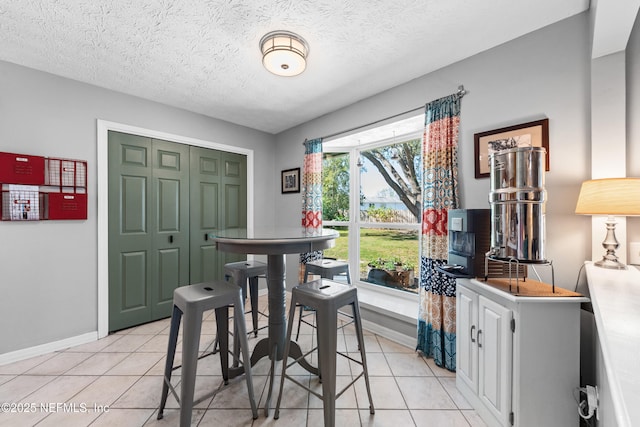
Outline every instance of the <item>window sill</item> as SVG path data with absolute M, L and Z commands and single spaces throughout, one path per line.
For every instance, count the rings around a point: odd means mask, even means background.
M 398 320 L 417 325 L 419 296 L 411 293 L 383 288 L 363 282 L 358 282 L 358 296 L 359 304 L 364 308 Z

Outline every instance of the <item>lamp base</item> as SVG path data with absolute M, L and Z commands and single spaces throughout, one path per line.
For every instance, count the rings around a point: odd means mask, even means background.
M 605 239 L 602 243 L 602 247 L 606 249 L 606 253 L 601 260 L 594 263 L 594 265 L 602 268 L 622 270 L 628 269 L 624 263 L 619 262 L 618 258 L 615 252 L 619 245 L 615 235 L 615 230 L 616 222 L 613 216 L 609 215 L 606 221 L 607 233 Z
M 598 267 L 610 269 L 625 270 L 627 269 L 627 266 L 616 259 L 608 259 L 605 255 L 602 260 L 595 262 L 594 261 L 594 265 Z

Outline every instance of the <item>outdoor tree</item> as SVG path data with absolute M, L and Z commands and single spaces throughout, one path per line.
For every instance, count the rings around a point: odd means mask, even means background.
M 349 164 L 347 155 L 338 155 L 332 156 L 330 155 L 324 158 L 322 171 L 323 177 L 323 219 L 328 220 L 342 221 L 348 220 L 349 198 Z
M 421 200 L 420 176 L 417 161 L 420 157 L 421 141 L 417 139 L 392 145 L 370 150 L 364 151 L 361 154 L 375 166 L 391 189 L 397 194 L 401 201 L 416 218 L 420 218 Z

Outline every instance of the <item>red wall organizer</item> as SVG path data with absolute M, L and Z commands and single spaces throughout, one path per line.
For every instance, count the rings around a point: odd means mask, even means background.
M 87 219 L 87 161 L 0 152 L 0 183 L 2 196 L 0 200 L 2 213 L 1 220 L 6 221 L 45 220 L 78 220 Z

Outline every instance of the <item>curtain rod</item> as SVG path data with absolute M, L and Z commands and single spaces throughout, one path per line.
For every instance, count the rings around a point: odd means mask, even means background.
M 426 104 L 415 108 L 390 116 L 368 123 L 361 125 L 348 129 L 321 137 L 320 139 L 325 139 L 334 137 L 342 134 L 347 133 L 370 126 L 391 119 L 416 111 L 426 108 Z M 460 99 L 466 94 L 466 90 L 465 90 L 463 85 L 459 85 L 456 94 Z M 303 143 L 303 146 L 306 142 L 306 139 Z

